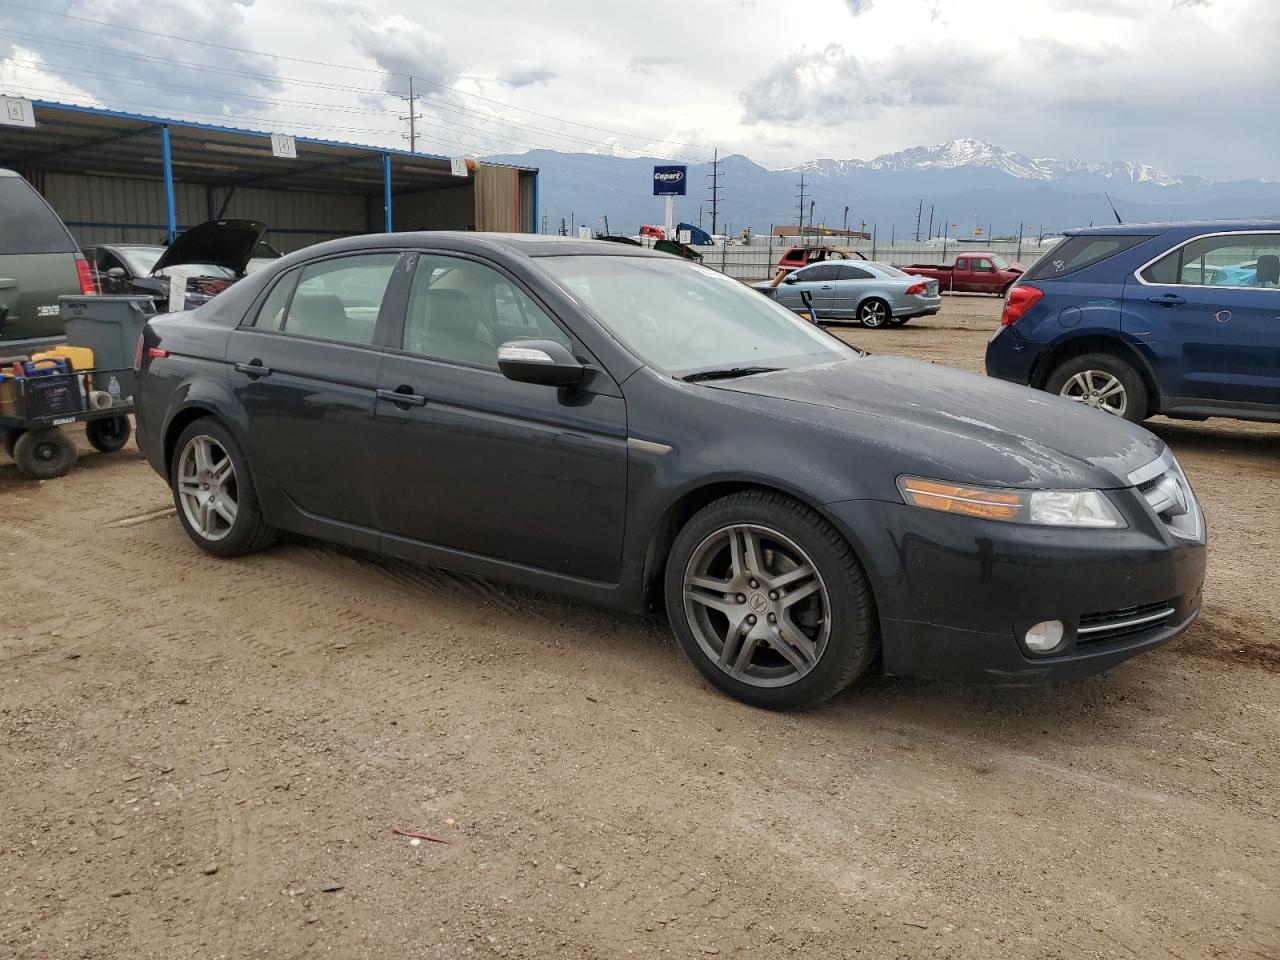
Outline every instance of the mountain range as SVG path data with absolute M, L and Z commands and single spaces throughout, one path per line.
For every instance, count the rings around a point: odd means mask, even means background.
M 1268 180 L 1215 181 L 1194 175 L 1174 174 L 1134 161 L 1093 162 L 1074 159 L 1034 158 L 971 137 L 936 145 L 914 147 L 869 159 L 814 159 L 781 169 L 768 169 L 739 154 L 720 160 L 719 230 L 767 232 L 772 225 L 797 223 L 801 176 L 804 181 L 806 222 L 813 202 L 813 223 L 840 228 L 848 206 L 848 225 L 899 238 L 914 236 L 919 214 L 921 235 L 940 233 L 943 223 L 953 223 L 952 236 L 970 236 L 976 227 L 1000 235 L 1015 235 L 1020 228 L 1037 233 L 1114 221 L 1107 194 L 1126 221 L 1263 217 L 1280 215 L 1280 183 Z M 539 167 L 540 211 L 551 233 L 559 229 L 561 220 L 602 229 L 606 215 L 611 233 L 635 233 L 641 224 L 662 222 L 663 201 L 651 195 L 651 167 L 671 159 L 620 157 L 602 154 L 533 150 L 526 153 L 488 157 L 491 161 Z M 676 218 L 710 226 L 711 163 L 688 163 L 689 195 L 676 200 Z

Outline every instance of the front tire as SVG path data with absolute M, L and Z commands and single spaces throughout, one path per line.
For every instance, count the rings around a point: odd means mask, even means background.
M 1050 375 L 1045 385 L 1045 390 L 1121 417 L 1135 423 L 1141 423 L 1149 414 L 1149 394 L 1141 375 L 1127 362 L 1110 354 L 1094 353 L 1073 358 L 1059 365 Z
M 664 588 L 669 617 L 678 642 L 699 671 L 718 689 L 746 703 L 771 710 L 816 706 L 846 687 L 868 667 L 878 649 L 870 585 L 848 544 L 830 524 L 808 508 L 783 495 L 762 491 L 751 491 L 728 496 L 700 510 L 677 535 L 668 559 Z
M 209 416 L 190 423 L 179 436 L 170 468 L 170 483 L 178 518 L 194 543 L 210 554 L 227 558 L 256 552 L 273 543 L 278 533 L 264 518 L 257 498 L 248 461 L 231 432 L 221 423 Z
M 892 310 L 887 302 L 878 298 L 872 298 L 862 302 L 857 309 L 857 319 L 862 326 L 874 329 L 887 325 L 892 319 Z

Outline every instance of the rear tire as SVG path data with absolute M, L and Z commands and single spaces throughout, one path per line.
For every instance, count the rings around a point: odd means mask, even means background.
M 77 452 L 73 440 L 57 427 L 43 427 L 22 432 L 14 442 L 12 456 L 18 467 L 26 476 L 39 481 L 60 477 L 69 472 L 78 460 Z
M 88 421 L 85 425 L 86 440 L 98 451 L 104 453 L 117 452 L 126 445 L 132 435 L 132 426 L 128 416 L 121 416 Z
M 1149 392 L 1140 374 L 1127 362 L 1111 354 L 1093 353 L 1072 358 L 1059 365 L 1050 375 L 1045 384 L 1045 390 L 1088 405 L 1136 423 L 1142 422 L 1150 413 Z
M 187 426 L 177 440 L 170 468 L 170 484 L 179 520 L 193 542 L 208 553 L 222 557 L 238 556 L 260 551 L 275 541 L 279 532 L 264 519 L 257 497 L 248 461 L 231 431 L 213 417 L 201 417 Z
M 868 581 L 850 546 L 832 526 L 812 510 L 781 494 L 750 490 L 725 497 L 700 510 L 677 535 L 668 558 L 664 586 L 668 614 L 678 642 L 699 671 L 718 689 L 744 702 L 771 710 L 816 706 L 843 689 L 868 668 L 878 648 L 873 602 Z
M 887 302 L 878 298 L 870 298 L 859 304 L 856 313 L 858 321 L 862 326 L 874 329 L 887 325 L 892 319 L 892 310 Z

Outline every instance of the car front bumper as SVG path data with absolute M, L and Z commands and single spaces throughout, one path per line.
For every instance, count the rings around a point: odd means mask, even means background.
M 1133 491 L 1114 491 L 1112 498 L 1130 526 L 1121 530 L 1083 530 L 991 522 L 881 501 L 845 501 L 826 508 L 857 549 L 872 583 L 879 616 L 885 673 L 981 683 L 1023 684 L 1072 679 L 1100 672 L 1169 640 L 1186 630 L 1200 610 L 1206 545 L 1174 537 Z M 1021 641 L 1032 624 L 1055 619 L 1064 624 L 1064 641 L 1050 654 L 1034 654 Z M 1155 613 L 1163 615 L 1147 623 L 1125 626 Z

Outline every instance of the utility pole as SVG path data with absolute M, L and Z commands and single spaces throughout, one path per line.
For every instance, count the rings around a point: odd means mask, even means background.
M 571 212 L 570 221 L 570 231 L 569 235 L 576 236 L 576 218 L 575 214 Z
M 605 230 L 605 235 L 607 236 L 611 235 L 609 228 L 608 217 L 606 213 L 603 217 L 603 219 Z
M 934 213 L 935 205 L 931 203 L 930 213 L 928 233 L 927 236 L 932 237 L 933 226 L 934 220 Z
M 416 153 L 417 142 L 416 127 L 416 95 L 414 87 L 414 78 L 411 74 L 408 78 L 408 86 L 409 92 L 408 96 L 399 98 L 408 102 L 409 111 L 407 115 L 399 118 L 403 121 L 407 120 L 409 125 L 409 134 L 401 136 L 409 142 L 409 149 L 411 153 Z
M 815 202 L 810 199 L 809 208 L 809 224 L 810 232 L 814 233 L 814 220 L 813 215 Z
M 560 228 L 559 235 L 564 236 L 568 235 L 565 219 L 561 216 L 560 224 Z
M 919 201 L 915 234 L 915 241 L 919 243 L 920 235 L 920 231 L 922 219 L 923 199 Z
M 713 152 L 712 174 L 707 175 L 711 182 L 711 235 L 716 235 L 718 231 L 718 186 L 720 177 L 718 157 L 718 147 Z
M 843 221 L 843 232 L 848 233 L 848 221 L 849 207 L 847 204 L 844 208 Z
M 541 228 L 540 233 L 545 234 L 547 233 L 547 223 L 548 217 L 545 208 L 541 220 Z
M 805 198 L 805 190 L 806 186 L 803 172 L 800 177 L 799 188 L 799 216 L 798 239 L 802 238 L 804 230 Z

